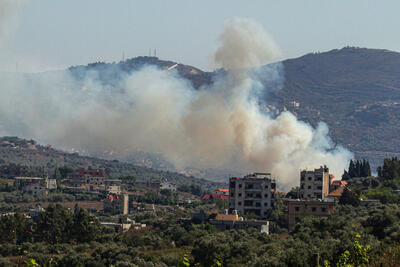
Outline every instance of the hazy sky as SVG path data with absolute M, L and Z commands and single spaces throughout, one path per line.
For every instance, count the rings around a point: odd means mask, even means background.
M 73 65 L 84 64 L 95 61 L 120 61 L 123 51 L 126 58 L 149 54 L 149 48 L 157 48 L 157 55 L 162 59 L 173 60 L 208 70 L 213 68 L 210 57 L 217 45 L 217 36 L 221 31 L 225 20 L 234 17 L 250 17 L 264 25 L 282 48 L 284 58 L 296 57 L 311 52 L 324 51 L 349 45 L 373 48 L 382 48 L 400 51 L 399 19 L 400 1 L 334 0 L 294 0 L 290 1 L 280 0 L 269 1 L 265 0 L 238 1 L 232 0 L 205 0 L 201 1 L 179 0 L 141 1 L 127 0 L 32 0 L 19 13 L 18 23 L 0 46 L 0 70 L 15 71 L 17 62 L 19 71 L 39 71 L 64 68 Z

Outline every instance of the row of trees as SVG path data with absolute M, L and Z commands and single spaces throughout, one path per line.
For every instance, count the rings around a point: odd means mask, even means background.
M 7 243 L 20 244 L 24 242 L 46 242 L 52 244 L 69 242 L 74 240 L 78 242 L 88 242 L 94 240 L 98 240 L 101 236 L 101 225 L 95 216 L 91 215 L 85 210 L 76 206 L 74 213 L 60 205 L 49 205 L 45 212 L 41 212 L 37 217 L 30 219 L 21 213 L 17 212 L 13 215 L 0 217 L 0 243 Z
M 397 157 L 394 157 L 390 158 L 385 158 L 382 166 L 379 166 L 377 169 L 378 176 L 384 179 L 400 181 L 400 161 Z
M 348 180 L 355 177 L 367 177 L 371 176 L 371 170 L 369 161 L 368 161 L 364 159 L 362 161 L 360 160 L 354 161 L 352 160 L 350 161 L 348 171 L 345 170 L 343 175 L 342 178 L 344 180 Z
M 11 223 L 12 227 L 4 227 L 5 222 L 0 223 L 1 235 L 8 234 L 8 240 L 3 242 L 0 248 L 2 257 L 24 255 L 28 258 L 34 258 L 40 266 L 62 266 L 201 266 L 316 266 L 316 254 L 320 259 L 320 265 L 324 262 L 333 266 L 352 266 L 346 264 L 361 265 L 367 263 L 380 264 L 384 259 L 393 263 L 385 266 L 395 266 L 400 263 L 386 253 L 390 249 L 399 247 L 396 242 L 400 242 L 400 209 L 398 205 L 378 205 L 373 207 L 338 205 L 333 215 L 328 217 L 304 217 L 296 226 L 289 236 L 283 237 L 275 234 L 267 235 L 254 230 L 218 232 L 208 224 L 192 224 L 182 219 L 191 213 L 186 211 L 147 213 L 136 214 L 134 219 L 152 226 L 152 230 L 140 232 L 133 231 L 105 239 L 95 230 L 89 230 L 95 222 L 90 219 L 78 219 L 87 216 L 77 209 L 74 213 L 55 206 L 43 214 L 39 220 L 35 220 L 36 226 L 20 215 Z M 32 240 L 16 245 L 24 236 L 29 234 L 31 230 Z M 79 243 L 85 240 L 98 240 L 98 242 Z M 78 239 L 78 235 L 86 236 L 86 239 Z M 42 233 L 42 238 L 37 237 L 38 233 Z M 13 266 L 8 262 L 6 266 Z

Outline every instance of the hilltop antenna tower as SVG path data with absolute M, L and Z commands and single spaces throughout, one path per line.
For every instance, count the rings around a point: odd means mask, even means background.
M 125 55 L 123 50 L 122 56 L 122 60 L 124 63 L 125 59 Z
M 154 50 L 154 57 L 156 57 L 156 47 Z

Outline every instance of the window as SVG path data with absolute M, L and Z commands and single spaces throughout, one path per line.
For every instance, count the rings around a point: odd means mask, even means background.
M 242 184 L 239 184 L 239 188 L 242 188 Z
M 249 200 L 246 200 L 244 203 L 245 206 L 253 206 L 253 201 Z
M 304 184 L 302 184 L 301 187 L 301 189 L 304 189 Z
M 231 193 L 231 197 L 234 197 L 234 193 Z
M 256 198 L 261 198 L 261 194 L 259 193 L 257 193 L 256 196 Z
M 268 185 L 265 185 L 265 189 L 268 189 Z
M 322 212 L 326 212 L 326 208 L 324 207 L 322 207 L 321 210 Z
M 241 197 L 242 195 L 242 193 L 239 193 L 238 196 Z
M 318 190 L 322 190 L 322 186 L 318 186 L 317 188 Z
M 312 212 L 316 212 L 316 207 L 312 207 Z
M 308 189 L 312 189 L 312 187 L 310 186 L 308 186 Z
M 312 179 L 312 177 L 308 177 L 308 180 L 311 181 Z
M 241 206 L 242 204 L 242 202 L 238 202 L 238 206 Z
M 256 202 L 256 207 L 260 207 L 261 205 L 261 203 L 260 202 Z
M 295 211 L 298 212 L 299 212 L 300 208 L 299 207 L 295 207 Z
M 267 198 L 268 198 L 268 194 L 265 194 L 264 197 Z
M 301 177 L 301 181 L 304 181 L 305 179 L 305 177 Z
M 264 204 L 265 207 L 268 207 L 268 203 L 266 201 Z

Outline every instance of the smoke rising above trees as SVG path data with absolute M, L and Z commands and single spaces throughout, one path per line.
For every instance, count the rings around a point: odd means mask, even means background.
M 351 157 L 351 153 L 342 147 L 333 145 L 328 135 L 328 127 L 322 122 L 315 129 L 303 122 L 299 121 L 290 112 L 283 112 L 277 117 L 264 112 L 257 95 L 264 90 L 263 81 L 267 77 L 279 81 L 283 80 L 282 66 L 276 64 L 272 67 L 259 67 L 278 59 L 281 51 L 264 27 L 249 19 L 234 19 L 227 22 L 220 38 L 220 45 L 215 54 L 215 64 L 226 70 L 215 76 L 213 84 L 196 89 L 174 71 L 168 71 L 148 65 L 129 75 L 122 75 L 122 80 L 112 86 L 101 83 L 97 72 L 88 72 L 83 80 L 77 80 L 70 73 L 65 71 L 36 74 L 0 74 L 2 88 L 0 92 L 0 134 L 28 137 L 63 148 L 96 153 L 107 150 L 125 153 L 140 148 L 148 152 L 160 153 L 177 167 L 226 168 L 241 172 L 260 171 L 269 171 L 279 179 L 278 184 L 287 189 L 298 183 L 298 172 L 300 168 L 311 168 L 327 165 L 338 177 Z

